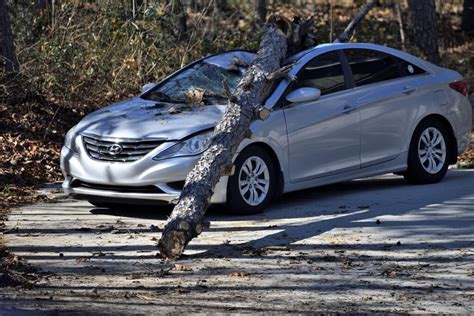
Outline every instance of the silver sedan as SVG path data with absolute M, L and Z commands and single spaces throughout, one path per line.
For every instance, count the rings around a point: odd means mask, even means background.
M 398 50 L 371 44 L 338 44 L 320 45 L 292 56 L 285 63 L 293 65 L 288 79 L 281 79 L 264 105 L 272 111 L 269 119 L 252 123 L 252 137 L 243 142 L 234 158 L 235 172 L 233 176 L 222 177 L 215 190 L 211 203 L 224 204 L 225 209 L 245 214 L 261 211 L 277 194 L 338 182 L 392 172 L 403 175 L 409 183 L 432 183 L 440 181 L 446 173 L 449 164 L 455 163 L 458 155 L 466 149 L 470 141 L 472 109 L 467 99 L 467 86 L 460 73 L 440 67 Z M 245 70 L 244 64 L 252 63 L 255 54 L 244 51 L 231 51 L 204 58 L 184 67 L 157 84 L 148 84 L 141 95 L 101 109 L 87 116 L 68 132 L 61 153 L 61 165 L 65 178 L 63 189 L 72 197 L 89 200 L 93 205 L 110 207 L 125 204 L 172 202 L 178 198 L 188 173 L 208 146 L 212 129 L 224 113 L 226 99 L 221 83 L 225 79 L 231 89 L 235 88 Z

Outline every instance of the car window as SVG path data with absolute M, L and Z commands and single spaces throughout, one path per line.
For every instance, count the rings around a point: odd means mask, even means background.
M 407 61 L 393 56 L 397 61 L 400 71 L 402 77 L 406 76 L 410 76 L 422 74 L 426 73 L 426 71 L 419 67 Z
M 346 87 L 343 69 L 338 55 L 336 51 L 326 53 L 319 56 L 307 63 L 304 67 L 297 75 L 297 79 L 294 83 L 292 90 L 293 90 L 303 87 L 311 87 L 320 89 L 321 95 L 325 95 L 344 90 Z
M 226 81 L 230 91 L 234 91 L 242 76 L 244 69 L 230 70 L 213 63 L 209 63 L 205 61 L 201 61 L 189 68 L 182 71 L 170 78 L 160 86 L 144 96 L 145 99 L 154 101 L 177 102 L 184 102 L 188 94 L 197 91 L 202 91 L 204 99 L 208 104 L 222 104 L 223 100 L 227 99 L 222 82 Z
M 401 59 L 386 53 L 381 52 L 368 49 L 344 49 L 344 53 L 346 56 L 352 72 L 354 80 L 355 86 L 361 86 L 378 82 L 424 73 L 424 70 Z

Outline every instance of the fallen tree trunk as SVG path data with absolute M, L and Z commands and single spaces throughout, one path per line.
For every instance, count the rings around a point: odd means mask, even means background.
M 246 71 L 233 95 L 228 94 L 229 100 L 223 117 L 216 127 L 213 134 L 210 147 L 202 156 L 188 176 L 178 202 L 167 221 L 158 245 L 161 256 L 167 258 L 178 258 L 183 252 L 187 244 L 208 226 L 203 220 L 216 184 L 222 176 L 232 174 L 232 159 L 239 145 L 243 140 L 251 135 L 250 124 L 258 118 L 265 119 L 263 113 L 267 112 L 261 106 L 271 91 L 275 80 L 285 73 L 284 68 L 279 67 L 286 56 L 287 52 L 295 53 L 303 49 L 314 45 L 314 41 L 309 31 L 312 20 L 303 21 L 296 17 L 292 23 L 286 20 L 273 17 L 266 23 L 262 40 L 254 62 Z M 347 41 L 348 36 L 367 13 L 378 1 L 372 0 L 361 11 L 336 41 Z
M 273 84 L 272 75 L 280 69 L 280 65 L 287 52 L 287 37 L 284 23 L 277 23 L 276 19 L 271 19 L 266 25 L 261 43 L 255 59 L 245 73 L 233 94 L 229 96 L 229 100 L 223 117 L 215 128 L 209 149 L 202 156 L 188 176 L 179 200 L 165 226 L 164 231 L 158 245 L 161 255 L 168 258 L 175 258 L 180 256 L 191 239 L 197 236 L 202 232 L 206 225 L 203 221 L 204 215 L 209 205 L 214 188 L 221 176 L 231 173 L 232 165 L 232 159 L 239 145 L 243 140 L 251 135 L 250 123 L 258 118 L 262 103 L 271 91 Z

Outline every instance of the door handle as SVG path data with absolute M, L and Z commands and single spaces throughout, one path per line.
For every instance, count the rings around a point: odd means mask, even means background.
M 410 86 L 405 86 L 402 90 L 403 93 L 405 94 L 409 94 L 417 90 L 415 89 L 417 88 Z
M 348 104 L 343 107 L 342 113 L 348 114 L 355 110 L 357 107 L 353 105 Z

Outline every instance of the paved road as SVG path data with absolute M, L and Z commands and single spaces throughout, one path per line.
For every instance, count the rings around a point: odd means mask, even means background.
M 14 211 L 6 224 L 11 231 L 4 236 L 10 249 L 44 271 L 36 289 L 17 291 L 8 288 L 0 291 L 0 310 L 48 311 L 52 310 L 107 313 L 208 312 L 212 311 L 257 312 L 359 311 L 445 313 L 474 313 L 474 170 L 450 170 L 445 180 L 439 184 L 422 186 L 407 185 L 402 178 L 390 175 L 329 186 L 285 195 L 273 204 L 264 214 L 243 217 L 222 215 L 217 207 L 210 215 L 211 228 L 190 244 L 184 258 L 177 263 L 163 261 L 156 256 L 155 244 L 160 235 L 160 230 L 170 209 L 114 211 L 94 208 L 85 202 L 63 200 L 57 203 L 29 206 Z

